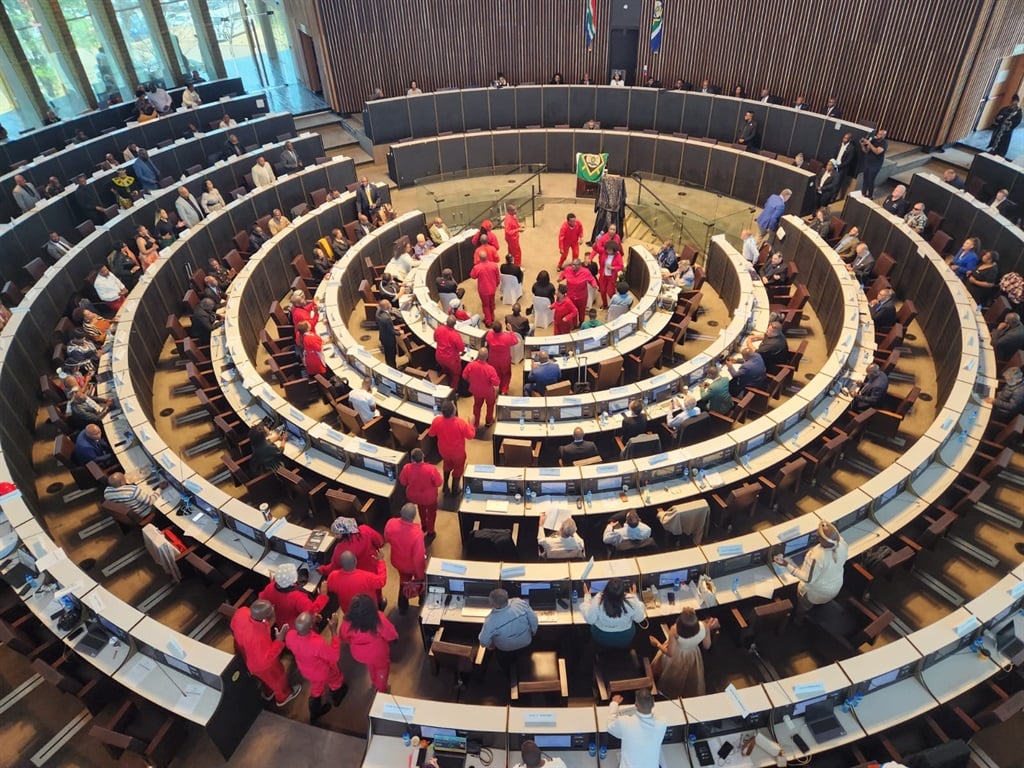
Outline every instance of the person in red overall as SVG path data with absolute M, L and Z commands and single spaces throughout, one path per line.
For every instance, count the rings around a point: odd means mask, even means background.
M 410 598 L 419 596 L 424 592 L 426 560 L 424 529 L 416 522 L 417 506 L 410 501 L 402 506 L 399 517 L 389 519 L 384 528 L 384 538 L 390 548 L 390 562 L 399 574 L 398 610 L 401 615 L 407 614 Z M 423 461 L 423 452 L 416 447 L 411 453 L 412 461 Z M 436 508 L 436 486 L 435 488 L 435 510 Z
M 481 224 L 480 229 L 471 237 L 471 242 L 475 250 L 474 257 L 474 261 L 476 260 L 481 248 L 485 249 L 483 252 L 487 254 L 488 260 L 499 263 L 498 250 L 500 246 L 500 242 L 497 235 L 493 231 L 493 223 L 489 220 L 484 220 Z
M 503 223 L 504 234 L 508 252 L 512 257 L 516 265 L 521 265 L 522 257 L 522 252 L 520 242 L 520 238 L 521 226 L 517 216 L 517 208 L 513 205 L 507 205 L 506 212 Z
M 569 298 L 576 307 L 580 323 L 585 316 L 590 297 L 589 292 L 589 286 L 597 287 L 597 282 L 594 276 L 589 270 L 582 267 L 579 259 L 574 259 L 571 265 L 562 272 L 559 279 L 565 283 Z
M 338 706 L 349 689 L 338 665 L 341 649 L 340 638 L 337 634 L 340 617 L 339 613 L 334 613 L 327 626 L 328 640 L 314 631 L 315 621 L 314 615 L 305 611 L 296 618 L 294 632 L 283 628 L 285 645 L 293 654 L 300 673 L 310 684 L 309 712 L 311 724 L 331 707 L 325 707 L 322 700 L 323 695 L 327 690 L 331 690 L 331 704 Z
M 579 259 L 579 249 L 583 236 L 583 226 L 576 218 L 574 214 L 569 213 L 560 228 L 558 238 L 558 246 L 560 255 L 557 268 L 561 270 L 571 248 L 573 261 Z
M 318 570 L 324 577 L 340 568 L 340 560 L 343 553 L 350 550 L 356 557 L 358 569 L 376 573 L 378 551 L 384 546 L 384 540 L 380 533 L 367 524 L 359 524 L 353 517 L 337 517 L 332 524 L 330 532 L 337 540 L 333 548 L 330 563 L 319 566 Z
M 463 371 L 463 377 L 468 381 L 470 393 L 473 397 L 473 407 L 474 427 L 479 428 L 481 410 L 484 403 L 488 405 L 485 426 L 489 427 L 493 424 L 496 399 L 496 389 L 499 384 L 499 378 L 495 369 L 488 361 L 488 350 L 484 348 L 479 350 L 477 358 L 468 364 Z
M 508 395 L 512 369 L 512 350 L 519 341 L 519 335 L 510 331 L 505 331 L 501 322 L 495 321 L 490 330 L 485 334 L 484 341 L 489 353 L 489 361 L 496 371 L 499 379 L 499 389 L 502 394 Z
M 477 280 L 478 291 L 482 305 L 485 325 L 489 326 L 494 322 L 495 306 L 495 299 L 500 280 L 500 269 L 496 262 L 490 261 L 486 255 L 481 253 L 481 249 L 477 249 L 475 255 L 478 261 L 471 271 L 470 277 Z
M 264 699 L 273 698 L 278 707 L 284 706 L 301 692 L 301 683 L 289 688 L 287 672 L 279 658 L 285 647 L 284 632 L 278 630 L 272 638 L 271 629 L 275 619 L 273 606 L 265 600 L 256 600 L 248 607 L 244 606 L 236 610 L 230 621 L 230 627 L 234 640 L 236 652 L 243 659 L 249 672 L 260 681 Z
M 327 371 L 323 355 L 323 343 L 320 336 L 310 331 L 310 324 L 306 321 L 301 321 L 296 329 L 298 339 L 302 349 L 303 363 L 307 376 L 311 378 L 317 375 L 325 375 Z
M 341 641 L 348 644 L 353 659 L 365 665 L 373 685 L 378 692 L 385 692 L 389 690 L 388 681 L 390 669 L 390 643 L 398 640 L 397 628 L 378 610 L 372 599 L 365 595 L 355 595 L 340 630 Z
M 344 552 L 340 560 L 341 568 L 331 573 L 326 580 L 328 591 L 337 598 L 339 606 L 342 611 L 347 612 L 352 599 L 357 594 L 371 594 L 382 608 L 386 607 L 386 602 L 381 595 L 381 591 L 386 584 L 387 576 L 386 563 L 382 560 L 377 560 L 377 568 L 375 573 L 358 569 L 356 558 L 352 552 Z
M 436 536 L 435 525 L 438 506 L 438 489 L 441 485 L 441 475 L 433 464 L 425 464 L 423 451 L 415 447 L 410 453 L 410 461 L 404 466 L 399 474 L 399 482 L 405 487 L 407 500 L 417 506 L 420 515 L 422 530 L 432 542 Z M 385 527 L 385 538 L 388 533 Z
M 600 265 L 606 253 L 607 245 L 611 242 L 615 242 L 619 245 L 621 251 L 621 237 L 617 231 L 617 226 L 614 224 L 610 224 L 606 232 L 601 234 L 594 243 L 593 249 L 591 255 L 591 260 L 596 259 Z
M 302 587 L 297 585 L 298 575 L 296 566 L 291 563 L 285 563 L 273 569 L 273 579 L 258 595 L 259 599 L 265 600 L 272 604 L 276 617 L 277 626 L 292 625 L 299 614 L 305 612 L 319 614 L 327 604 L 328 596 L 325 592 L 325 583 L 321 581 L 319 593 L 314 601 Z
M 310 330 L 315 334 L 320 312 L 315 302 L 311 299 L 307 298 L 305 292 L 301 290 L 297 290 L 292 293 L 290 305 L 290 313 L 292 322 L 295 327 L 295 342 L 300 345 L 302 340 L 297 326 L 303 321 L 307 321 Z
M 568 296 L 564 286 L 559 286 L 556 301 L 551 308 L 553 313 L 555 334 L 563 334 L 571 332 L 578 325 L 580 316 L 577 306 Z M 589 271 L 582 270 L 588 275 Z
M 598 262 L 599 286 L 603 310 L 608 308 L 609 298 L 617 292 L 616 288 L 618 277 L 624 266 L 621 245 L 614 241 L 610 241 L 606 244 L 604 256 L 599 258 Z
M 449 494 L 449 478 L 453 477 L 450 494 L 459 494 L 459 482 L 464 472 L 466 461 L 466 440 L 475 438 L 475 430 L 468 422 L 457 416 L 455 404 L 449 400 L 443 403 L 440 415 L 434 418 L 428 431 L 429 435 L 437 438 L 437 448 L 443 460 L 443 471 L 444 475 L 442 489 L 445 494 Z
M 440 325 L 434 330 L 435 357 L 437 364 L 448 377 L 449 385 L 457 389 L 461 377 L 462 367 L 461 355 L 465 348 L 465 344 L 459 332 L 455 330 L 457 319 L 454 315 L 449 315 L 444 325 Z

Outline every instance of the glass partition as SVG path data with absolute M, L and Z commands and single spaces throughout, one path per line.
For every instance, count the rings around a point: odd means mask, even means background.
M 171 38 L 177 61 L 176 69 L 183 75 L 189 75 L 196 69 L 205 79 L 209 80 L 209 63 L 205 61 L 201 47 L 197 30 L 197 22 L 193 19 L 188 0 L 162 0 L 161 7 Z
M 62 0 L 61 9 L 67 22 L 76 51 L 91 84 L 99 104 L 107 103 L 112 97 L 123 100 L 131 95 L 131 86 L 111 55 L 111 47 L 108 41 L 104 39 L 101 29 L 95 22 L 94 10 L 88 0 Z
M 174 80 L 163 58 L 150 21 L 137 0 L 112 0 L 117 22 L 121 30 L 136 72 L 146 85 L 155 82 L 166 88 L 173 87 Z
M 507 205 L 516 205 L 519 220 L 523 222 L 534 216 L 541 194 L 541 174 L 548 169 L 543 165 L 532 164 L 516 166 L 498 166 L 437 175 L 416 180 L 417 208 L 423 211 L 429 222 L 436 216 L 441 216 L 453 234 L 467 228 L 477 227 L 482 220 L 490 218 L 497 230 L 501 228 Z

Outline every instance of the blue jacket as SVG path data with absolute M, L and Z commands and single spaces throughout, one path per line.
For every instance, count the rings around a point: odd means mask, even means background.
M 85 430 L 81 430 L 75 442 L 74 458 L 81 464 L 84 465 L 91 461 L 95 461 L 101 465 L 110 461 L 113 457 L 112 451 L 110 445 L 103 439 L 96 441 L 89 438 Z
M 145 190 L 156 190 L 159 186 L 159 172 L 152 160 L 148 160 L 138 157 L 133 164 L 133 171 L 136 178 Z
M 765 231 L 770 231 L 776 228 L 781 217 L 785 211 L 786 201 L 778 194 L 773 194 L 766 200 L 762 213 L 756 218 L 756 222 L 761 229 Z
M 973 250 L 968 250 L 960 249 L 952 261 L 950 265 L 954 272 L 962 279 L 966 278 L 967 273 L 976 269 L 978 265 L 979 259 L 978 254 Z

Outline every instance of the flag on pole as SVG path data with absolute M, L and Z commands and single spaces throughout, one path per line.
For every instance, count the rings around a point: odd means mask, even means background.
M 608 158 L 608 153 L 594 154 L 576 153 L 577 177 L 591 183 L 596 183 L 600 182 L 605 170 Z
M 585 38 L 587 50 L 591 52 L 596 36 L 596 10 L 597 0 L 585 0 Z
M 652 23 L 650 37 L 650 47 L 653 54 L 659 54 L 661 44 L 664 7 L 663 0 L 654 0 Z

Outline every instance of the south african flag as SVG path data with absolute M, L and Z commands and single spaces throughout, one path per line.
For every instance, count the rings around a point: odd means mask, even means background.
M 596 10 L 597 0 L 585 0 L 585 38 L 587 50 L 592 50 L 593 44 L 596 37 Z

